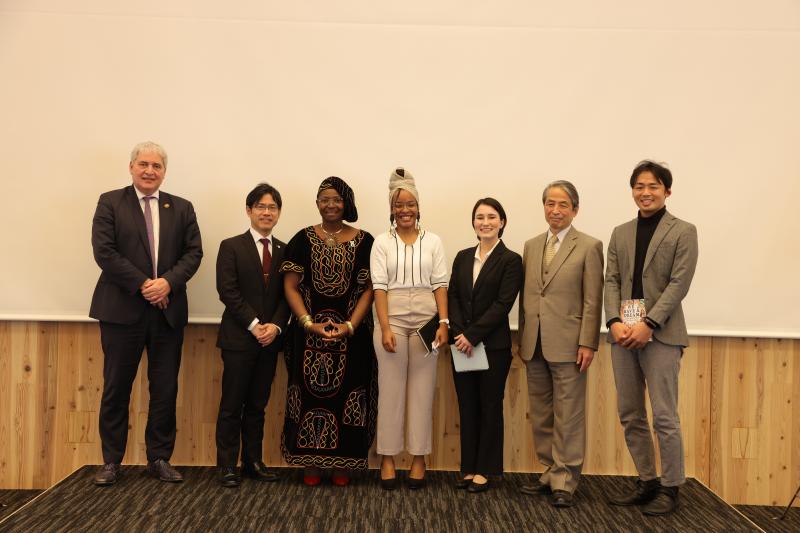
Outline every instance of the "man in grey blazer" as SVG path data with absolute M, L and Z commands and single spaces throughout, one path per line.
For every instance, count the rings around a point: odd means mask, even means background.
M 532 495 L 552 494 L 551 503 L 557 507 L 570 507 L 573 503 L 573 495 L 578 483 L 585 455 L 585 406 L 586 372 L 598 347 L 601 318 L 603 282 L 603 253 L 601 241 L 576 230 L 571 223 L 578 212 L 579 198 L 576 188 L 569 181 L 557 181 L 548 185 L 543 192 L 544 215 L 549 227 L 548 231 L 526 242 L 523 256 L 524 282 L 520 302 L 520 355 L 527 363 L 527 374 L 534 442 L 538 459 L 547 468 L 536 483 L 521 487 L 521 492 Z
M 633 198 L 639 209 L 638 218 L 614 228 L 608 247 L 604 305 L 612 351 L 612 361 L 618 398 L 618 411 L 628 447 L 639 475 L 635 489 L 630 493 L 609 499 L 613 505 L 641 505 L 645 515 L 665 515 L 678 507 L 678 487 L 684 483 L 684 456 L 678 411 L 678 376 L 683 350 L 689 343 L 681 302 L 688 292 L 694 274 L 698 256 L 697 228 L 667 212 L 664 201 L 671 195 L 672 175 L 669 169 L 653 161 L 642 161 L 634 170 L 630 179 Z M 662 474 L 661 481 L 657 478 L 654 447 L 645 407 L 645 389 L 649 393 L 653 416 L 653 427 L 658 437 Z M 644 319 L 623 321 L 622 306 L 631 307 L 626 301 L 644 301 Z

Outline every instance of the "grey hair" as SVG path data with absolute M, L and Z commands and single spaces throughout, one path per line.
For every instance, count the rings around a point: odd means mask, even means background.
M 141 152 L 153 152 L 159 155 L 162 159 L 165 168 L 167 167 L 168 157 L 164 148 L 155 142 L 149 141 L 144 141 L 135 145 L 131 152 L 130 161 L 134 163 Z
M 579 206 L 579 195 L 577 189 L 571 182 L 564 180 L 557 180 L 548 184 L 545 188 L 542 194 L 542 199 L 543 205 L 546 201 L 547 193 L 552 187 L 557 187 L 563 190 L 569 197 L 572 203 L 573 209 L 577 209 Z

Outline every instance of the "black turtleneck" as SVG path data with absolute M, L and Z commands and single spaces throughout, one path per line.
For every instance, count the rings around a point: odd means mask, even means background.
M 635 257 L 632 284 L 632 299 L 642 299 L 645 297 L 643 291 L 642 278 L 644 263 L 649 245 L 660 221 L 666 212 L 666 205 L 649 217 L 642 217 L 641 212 L 638 215 L 636 237 Z M 651 302 L 645 303 L 649 307 Z

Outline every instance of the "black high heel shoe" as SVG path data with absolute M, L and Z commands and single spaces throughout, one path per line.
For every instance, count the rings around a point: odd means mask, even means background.
M 420 489 L 424 487 L 426 483 L 425 477 L 419 479 L 410 477 L 407 478 L 407 482 L 409 489 L 414 490 Z
M 394 490 L 397 488 L 398 482 L 396 475 L 394 477 L 385 479 L 381 477 L 380 482 L 381 488 L 388 491 Z
M 472 480 L 467 488 L 467 491 L 471 493 L 476 493 L 483 492 L 489 490 L 490 482 L 488 478 L 487 478 L 486 482 L 481 484 L 476 483 Z
M 467 478 L 463 478 L 456 481 L 454 485 L 456 489 L 462 490 L 468 488 L 472 482 L 472 478 L 466 479 Z

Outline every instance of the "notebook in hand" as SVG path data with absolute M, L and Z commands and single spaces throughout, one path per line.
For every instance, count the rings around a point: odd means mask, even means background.
M 423 326 L 416 330 L 416 334 L 421 340 L 426 349 L 426 355 L 430 353 L 433 348 L 432 346 L 437 331 L 439 327 L 439 317 L 437 313 L 427 322 Z
M 454 366 L 456 372 L 463 372 L 485 370 L 489 368 L 488 360 L 484 344 L 481 342 L 473 347 L 471 356 L 458 350 L 455 345 L 451 345 L 451 350 Z

